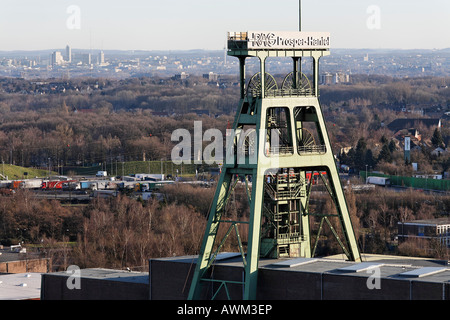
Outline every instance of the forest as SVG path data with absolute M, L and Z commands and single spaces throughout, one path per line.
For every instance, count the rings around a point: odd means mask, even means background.
M 193 76 L 186 80 L 167 78 L 132 78 L 124 80 L 94 79 L 54 79 L 44 83 L 29 80 L 5 78 L 0 79 L 0 158 L 3 163 L 36 168 L 48 168 L 49 161 L 66 166 L 81 167 L 102 163 L 169 159 L 174 143 L 171 139 L 172 131 L 182 128 L 193 131 L 194 121 L 202 121 L 203 131 L 213 127 L 224 132 L 233 120 L 238 101 L 239 89 L 234 78 L 223 78 L 216 84 L 208 83 L 207 79 Z M 0 243 L 6 245 L 22 242 L 36 248 L 45 256 L 52 258 L 55 268 L 75 264 L 81 267 L 145 268 L 148 258 L 197 253 L 214 190 L 186 185 L 177 185 L 164 188 L 165 200 L 144 202 L 123 196 L 108 200 L 96 199 L 84 206 L 67 206 L 57 201 L 36 199 L 31 192 L 19 190 L 14 196 L 0 195 Z M 450 110 L 450 78 L 395 78 L 384 76 L 354 75 L 351 83 L 321 87 L 321 101 L 333 150 L 340 160 L 358 171 L 367 168 L 393 174 L 412 175 L 411 165 L 405 162 L 401 145 L 386 125 L 397 118 L 418 117 L 413 111 L 423 110 L 421 118 L 443 117 L 443 127 L 436 133 L 434 128 L 418 127 L 424 142 L 422 149 L 413 151 L 411 157 L 425 173 L 447 172 L 450 167 L 449 155 L 433 156 L 430 151 L 437 146 L 444 146 L 450 134 L 444 113 Z M 410 243 L 398 245 L 395 241 L 397 221 L 448 216 L 450 197 L 445 194 L 435 195 L 409 190 L 399 193 L 384 189 L 366 193 L 354 193 L 348 190 L 346 195 L 360 247 L 364 253 L 395 253 L 449 258 L 448 252 L 436 244 L 426 248 Z M 227 214 L 246 217 L 249 210 L 241 193 L 232 204 Z M 337 245 L 324 242 L 321 253 L 337 253 Z M 225 250 L 234 248 L 232 242 Z
M 206 219 L 215 188 L 208 189 L 184 184 L 164 188 L 165 201 L 140 201 L 124 196 L 108 199 L 96 199 L 84 206 L 66 206 L 55 200 L 36 199 L 30 191 L 19 191 L 13 196 L 0 195 L 0 242 L 5 245 L 20 243 L 27 248 L 27 252 L 39 252 L 41 256 L 52 259 L 53 270 L 64 270 L 70 265 L 77 265 L 83 268 L 101 267 L 119 269 L 148 270 L 148 259 L 153 258 L 198 254 L 206 224 Z M 439 242 L 420 243 L 409 241 L 400 243 L 396 240 L 398 223 L 414 219 L 429 219 L 448 216 L 450 205 L 450 196 L 421 193 L 411 189 L 400 193 L 386 189 L 379 189 L 361 193 L 346 191 L 346 198 L 359 247 L 362 253 L 368 253 L 428 257 L 443 259 L 449 259 L 449 250 Z M 244 190 L 237 190 L 236 194 L 226 211 L 224 218 L 234 220 L 248 220 L 249 208 Z M 329 255 L 343 253 L 328 227 L 323 228 L 316 255 Z M 232 233 L 222 250 L 230 252 L 238 250 L 237 237 Z M 332 204 L 319 198 L 312 201 L 317 210 L 328 210 Z M 242 227 L 240 234 L 242 242 L 246 245 L 248 233 L 246 229 Z M 318 229 L 319 221 L 311 216 L 310 221 L 313 231 Z M 221 240 L 227 230 L 221 227 L 218 236 Z
M 178 127 L 193 131 L 194 121 L 202 121 L 203 131 L 213 127 L 224 132 L 233 120 L 238 101 L 239 91 L 236 80 L 230 77 L 223 77 L 214 86 L 205 78 L 193 76 L 185 80 L 166 78 L 132 78 L 124 80 L 89 79 L 54 80 L 44 84 L 29 80 L 5 78 L 0 79 L 0 160 L 4 163 L 37 168 L 47 168 L 50 162 L 65 166 L 82 166 L 117 161 L 170 160 L 170 152 L 174 145 L 170 136 Z M 372 168 L 382 161 L 390 163 L 399 157 L 394 154 L 400 145 L 389 145 L 391 156 L 383 146 L 390 143 L 395 133 L 388 130 L 385 125 L 398 118 L 417 117 L 414 113 L 400 113 L 400 109 L 424 110 L 424 118 L 441 117 L 450 105 L 449 78 L 433 78 L 397 79 L 385 76 L 362 76 L 354 75 L 350 84 L 340 84 L 321 87 L 321 101 L 334 151 L 338 155 L 341 149 L 351 147 L 356 151 L 358 144 L 371 152 L 368 156 Z M 445 171 L 448 167 L 443 159 L 434 164 L 427 151 L 414 156 L 414 161 L 422 163 L 424 168 Z M 425 141 L 431 139 L 434 130 L 426 127 L 419 127 L 420 132 Z M 444 141 L 449 135 L 449 128 L 444 125 L 441 131 Z M 48 89 L 43 92 L 42 85 Z

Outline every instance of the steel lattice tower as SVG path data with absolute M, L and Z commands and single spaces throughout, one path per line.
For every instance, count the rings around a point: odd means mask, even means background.
M 345 198 L 328 135 L 319 99 L 319 59 L 330 54 L 330 37 L 328 33 L 292 32 L 241 32 L 228 34 L 228 55 L 239 58 L 240 72 L 240 100 L 227 149 L 227 153 L 215 194 L 189 294 L 189 299 L 201 299 L 206 298 L 202 290 L 213 283 L 215 288 L 210 297 L 215 298 L 219 290 L 224 290 L 230 299 L 238 299 L 228 295 L 228 285 L 243 285 L 243 299 L 256 300 L 258 263 L 260 258 L 287 258 L 300 257 L 309 258 L 314 256 L 323 225 L 327 224 L 348 259 L 352 261 L 360 261 L 360 255 Z M 242 256 L 244 274 L 243 279 L 231 280 L 212 279 L 210 270 L 225 241 L 235 231 L 239 250 Z M 239 182 L 245 185 L 250 206 L 250 221 L 231 221 L 223 217 L 226 205 L 234 189 Z M 336 207 L 333 213 L 312 213 L 310 209 L 310 197 L 315 183 L 320 181 Z M 266 60 L 273 57 L 292 58 L 293 68 L 280 84 L 266 70 Z M 258 58 L 260 70 L 246 83 L 246 58 Z M 248 243 L 245 249 L 240 237 L 239 226 L 248 226 Z M 312 60 L 311 74 L 302 73 L 302 61 L 305 57 Z M 311 234 L 310 222 L 314 218 L 319 226 L 316 235 Z M 227 232 L 221 240 L 217 236 L 220 225 L 226 225 Z M 341 227 L 340 231 L 334 227 L 330 217 L 335 217 Z

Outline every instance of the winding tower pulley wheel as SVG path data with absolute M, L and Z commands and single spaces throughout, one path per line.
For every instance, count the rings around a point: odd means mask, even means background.
M 297 130 L 297 134 L 299 141 L 299 147 L 306 148 L 304 149 L 311 148 L 316 145 L 315 138 L 314 140 L 314 136 L 308 129 L 302 128 Z
M 312 93 L 312 89 L 310 81 L 304 73 L 298 72 L 297 73 L 291 72 L 284 79 L 282 83 L 282 90 L 289 91 L 295 90 L 299 93 L 307 95 Z
M 247 95 L 251 95 L 253 97 L 259 97 L 263 94 L 262 93 L 261 72 L 259 72 L 254 75 L 253 75 L 249 81 L 247 89 Z M 272 91 L 277 90 L 278 86 L 276 81 L 274 77 L 270 74 L 269 73 L 265 73 L 265 91 L 266 93 Z

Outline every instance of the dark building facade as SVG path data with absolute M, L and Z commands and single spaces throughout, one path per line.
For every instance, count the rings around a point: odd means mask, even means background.
M 409 239 L 429 240 L 436 240 L 443 245 L 450 248 L 450 218 L 442 218 L 440 219 L 416 220 L 413 221 L 401 222 L 398 223 L 398 236 L 399 242 L 403 242 Z

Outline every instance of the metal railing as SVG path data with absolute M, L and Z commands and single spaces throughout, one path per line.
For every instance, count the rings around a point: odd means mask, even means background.
M 293 154 L 294 148 L 290 146 L 283 146 L 281 147 L 271 147 L 268 149 L 267 150 L 267 155 L 289 155 Z
M 229 32 L 228 35 L 228 49 L 231 50 L 247 49 L 248 38 L 247 33 L 248 32 Z
M 310 146 L 298 146 L 298 152 L 300 155 L 309 154 L 322 154 L 326 153 L 326 146 L 324 145 L 312 145 Z
M 228 32 L 228 40 L 235 41 L 248 41 L 248 33 L 246 32 Z
M 269 98 L 282 97 L 314 97 L 315 93 L 313 89 L 272 89 L 270 90 L 266 90 L 265 93 L 265 97 Z M 262 96 L 262 90 L 260 89 L 251 89 L 253 90 L 248 90 L 247 94 L 254 98 L 261 98 Z
M 305 237 L 299 233 L 292 233 L 290 234 L 279 234 L 277 237 L 277 244 L 287 244 L 300 242 L 305 241 Z
M 266 97 L 292 97 L 303 96 L 305 97 L 310 96 L 314 96 L 315 94 L 313 89 L 311 88 L 307 88 L 309 89 L 280 89 L 270 90 L 266 91 Z M 260 95 L 261 97 L 261 92 Z

